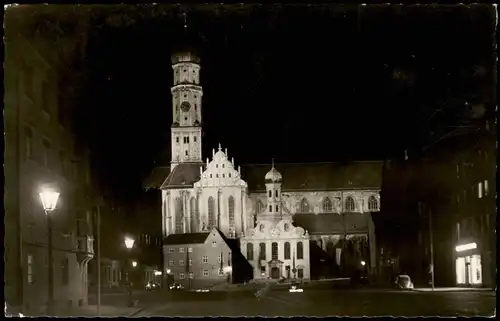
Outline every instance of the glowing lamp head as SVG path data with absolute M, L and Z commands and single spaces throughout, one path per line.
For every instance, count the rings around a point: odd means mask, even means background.
M 154 271 L 154 275 L 157 276 L 163 275 L 162 274 L 162 272 L 160 271 Z
M 361 265 L 364 266 L 366 265 L 366 262 L 365 261 L 361 261 Z
M 60 193 L 56 192 L 52 190 L 45 190 L 39 193 L 39 195 L 44 209 L 47 213 L 55 210 L 57 205 L 58 200 Z
M 133 260 L 132 265 L 134 268 L 137 267 L 137 263 L 138 262 L 134 261 Z
M 129 237 L 125 237 L 125 245 L 127 249 L 129 249 L 133 248 L 133 246 L 135 242 L 135 240 Z
M 171 272 L 170 268 L 169 270 L 168 268 L 166 271 L 167 274 L 170 274 Z

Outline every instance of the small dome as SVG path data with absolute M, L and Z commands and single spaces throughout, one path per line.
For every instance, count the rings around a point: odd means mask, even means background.
M 282 178 L 282 175 L 276 170 L 274 166 L 273 166 L 271 170 L 265 175 L 265 181 L 268 182 L 268 181 L 273 182 L 281 182 Z

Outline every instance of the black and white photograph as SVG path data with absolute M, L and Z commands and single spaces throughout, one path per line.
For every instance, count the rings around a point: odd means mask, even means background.
M 498 11 L 496 3 L 457 4 L 270 3 L 183 3 L 101 4 L 4 4 L 4 312 L 6 317 L 420 317 L 496 317 L 497 264 L 496 231 Z

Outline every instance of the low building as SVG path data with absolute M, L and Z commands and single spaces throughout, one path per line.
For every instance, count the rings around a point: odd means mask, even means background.
M 247 261 L 241 254 L 235 240 L 228 240 L 218 229 L 214 228 L 209 232 L 178 234 L 171 234 L 165 238 L 163 243 L 164 259 L 164 274 L 167 284 L 172 282 L 181 284 L 187 288 L 199 288 L 211 286 L 222 283 L 240 283 L 252 279 L 252 268 Z

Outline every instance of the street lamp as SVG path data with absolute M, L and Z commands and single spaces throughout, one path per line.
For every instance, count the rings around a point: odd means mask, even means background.
M 47 313 L 49 316 L 53 316 L 54 300 L 54 292 L 53 269 L 52 246 L 52 227 L 51 214 L 56 208 L 58 200 L 60 193 L 52 190 L 47 189 L 39 193 L 40 198 L 47 218 L 48 240 L 48 298 Z
M 129 306 L 133 306 L 132 295 L 132 291 L 131 278 L 130 276 L 128 264 L 125 264 L 127 270 L 126 273 L 127 280 L 128 292 Z M 129 237 L 125 237 L 124 240 L 126 248 L 130 251 L 133 248 L 135 241 L 134 239 Z M 133 261 L 131 266 L 136 267 L 137 266 L 137 262 Z

